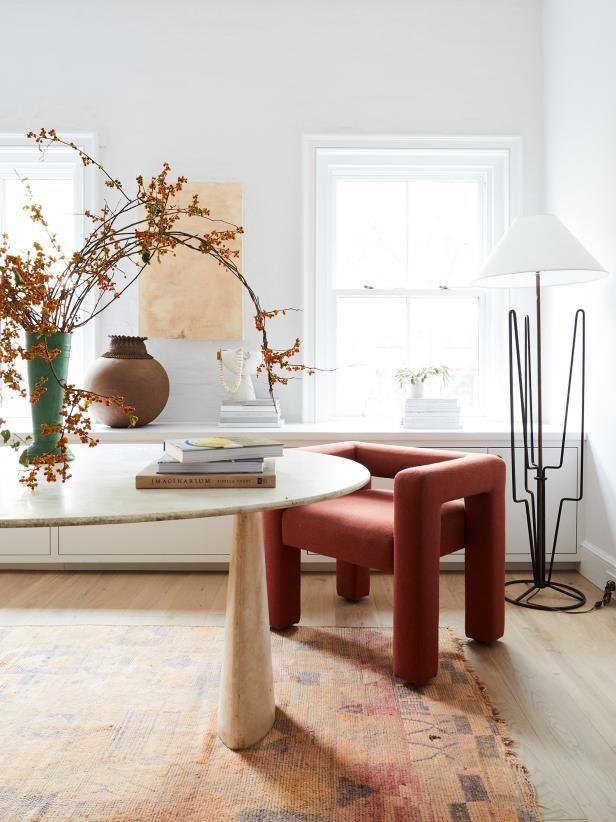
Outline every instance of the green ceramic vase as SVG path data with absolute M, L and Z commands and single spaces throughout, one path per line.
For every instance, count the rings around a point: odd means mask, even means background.
M 33 430 L 33 441 L 27 450 L 29 460 L 56 451 L 59 434 L 44 435 L 40 432 L 42 423 L 52 426 L 60 423 L 64 392 L 57 380 L 66 381 L 68 373 L 72 334 L 58 332 L 44 338 L 30 332 L 26 332 L 26 347 L 29 352 L 34 345 L 46 340 L 48 350 L 59 349 L 61 353 L 50 363 L 38 356 L 27 362 L 27 375 L 30 394 L 33 392 L 41 377 L 47 377 L 46 389 L 37 402 L 31 405 L 31 411 Z M 69 459 L 75 458 L 69 450 Z

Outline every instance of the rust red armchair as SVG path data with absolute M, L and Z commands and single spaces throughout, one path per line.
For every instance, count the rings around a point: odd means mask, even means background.
M 369 595 L 371 569 L 394 573 L 394 598 L 393 669 L 396 676 L 420 685 L 436 675 L 438 668 L 439 557 L 465 547 L 465 628 L 467 636 L 482 642 L 495 642 L 504 633 L 505 463 L 497 456 L 369 444 L 358 442 L 345 442 L 308 449 L 343 457 L 362 463 L 374 477 L 394 478 L 394 492 L 367 487 L 345 497 L 263 514 L 270 624 L 279 630 L 300 621 L 300 549 L 336 558 L 337 593 L 353 601 Z

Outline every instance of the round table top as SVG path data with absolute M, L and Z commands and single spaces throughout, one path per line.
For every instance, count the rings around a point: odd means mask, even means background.
M 368 470 L 358 463 L 335 456 L 292 449 L 276 460 L 277 487 L 249 489 L 135 489 L 135 474 L 159 458 L 162 450 L 160 446 L 124 444 L 120 445 L 100 445 L 92 449 L 83 445 L 70 446 L 76 457 L 70 466 L 71 479 L 64 483 L 48 484 L 42 479 L 38 489 L 31 491 L 18 482 L 19 470 L 16 454 L 9 448 L 0 448 L 0 527 L 69 526 L 157 521 L 196 518 L 291 507 L 345 495 L 362 487 L 371 479 Z

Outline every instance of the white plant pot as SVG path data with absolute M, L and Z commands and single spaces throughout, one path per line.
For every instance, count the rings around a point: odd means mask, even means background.
M 415 399 L 424 397 L 425 387 L 424 382 L 420 382 L 413 384 L 411 384 L 410 389 L 410 397 Z

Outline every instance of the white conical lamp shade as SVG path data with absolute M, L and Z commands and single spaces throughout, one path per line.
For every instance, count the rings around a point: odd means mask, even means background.
M 593 256 L 585 249 L 568 229 L 553 215 L 519 217 L 496 246 L 483 267 L 476 284 L 486 287 L 524 287 L 535 286 L 536 271 L 541 273 L 541 285 L 549 286 L 583 282 L 607 276 L 607 272 Z

